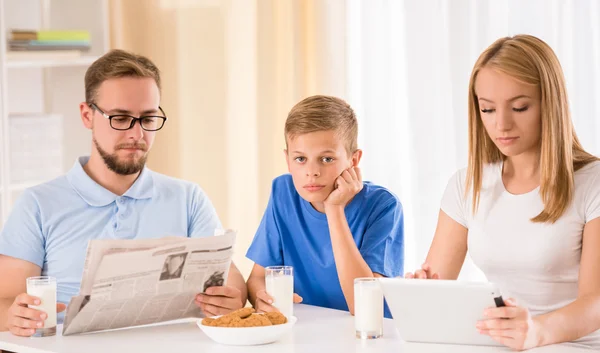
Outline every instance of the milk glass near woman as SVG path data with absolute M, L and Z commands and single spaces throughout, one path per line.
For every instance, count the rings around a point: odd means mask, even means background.
M 354 283 L 355 334 L 357 338 L 366 339 L 373 339 L 381 337 L 383 333 L 383 318 L 384 306 L 383 293 L 377 278 L 371 277 L 366 278 L 355 278 Z

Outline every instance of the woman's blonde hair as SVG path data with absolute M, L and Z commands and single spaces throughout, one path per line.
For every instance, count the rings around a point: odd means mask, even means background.
M 545 209 L 531 221 L 536 222 L 548 222 L 553 223 L 559 219 L 571 202 L 574 192 L 574 172 L 589 163 L 599 159 L 584 150 L 577 137 L 571 120 L 564 77 L 558 58 L 548 44 L 530 34 L 498 39 L 482 53 L 475 64 L 470 78 L 468 103 L 469 109 L 469 158 L 465 192 L 465 197 L 472 190 L 472 198 L 473 213 L 477 210 L 482 182 L 483 165 L 504 161 L 505 157 L 491 140 L 482 123 L 478 98 L 475 91 L 475 81 L 480 70 L 485 67 L 504 73 L 524 83 L 536 85 L 539 89 L 541 100 L 541 152 L 540 165 L 541 175 L 540 194 Z

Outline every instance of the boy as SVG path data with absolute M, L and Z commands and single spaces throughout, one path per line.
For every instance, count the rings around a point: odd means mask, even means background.
M 271 298 L 265 291 L 265 266 L 285 265 L 294 267 L 295 302 L 349 311 L 354 314 L 353 280 L 359 277 L 395 277 L 403 273 L 403 218 L 402 207 L 397 197 L 384 188 L 362 180 L 359 164 L 363 152 L 357 146 L 357 120 L 351 107 L 341 99 L 327 96 L 312 96 L 298 103 L 289 113 L 285 126 L 286 149 L 285 154 L 290 174 L 282 175 L 273 181 L 270 200 L 247 256 L 256 263 L 247 281 L 249 298 L 257 311 L 273 311 Z M 386 307 L 385 317 L 392 317 Z

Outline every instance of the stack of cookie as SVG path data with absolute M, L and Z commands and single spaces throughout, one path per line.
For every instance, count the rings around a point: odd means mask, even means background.
M 251 327 L 268 326 L 284 324 L 287 322 L 286 316 L 278 312 L 272 312 L 261 314 L 257 314 L 253 308 L 243 308 L 217 318 L 206 318 L 202 320 L 202 325 L 220 327 Z

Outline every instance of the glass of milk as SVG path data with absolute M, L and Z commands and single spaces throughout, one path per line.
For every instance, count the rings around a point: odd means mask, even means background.
M 57 318 L 56 307 L 56 297 L 57 287 L 55 277 L 43 276 L 31 277 L 27 278 L 27 294 L 39 298 L 41 302 L 39 306 L 29 305 L 30 308 L 45 312 L 47 316 L 42 327 L 37 329 L 33 336 L 36 337 L 41 337 L 54 336 L 56 333 Z
M 272 305 L 280 311 L 289 320 L 293 314 L 293 300 L 294 290 L 293 267 L 289 266 L 271 266 L 265 268 L 265 275 L 266 291 L 273 299 Z
M 383 333 L 383 314 L 384 310 L 383 301 L 383 293 L 376 278 L 356 278 L 354 281 L 354 305 L 355 323 L 356 337 L 363 339 L 373 339 L 381 337 Z

